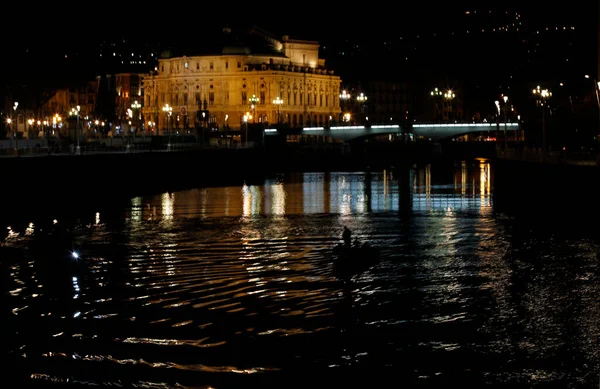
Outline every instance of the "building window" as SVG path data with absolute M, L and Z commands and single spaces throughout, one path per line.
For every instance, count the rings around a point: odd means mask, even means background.
M 265 97 L 265 91 L 261 91 L 260 94 L 259 99 L 260 97 L 259 104 L 264 105 L 266 100 Z
M 240 61 L 237 62 L 237 67 L 238 69 L 242 67 L 240 66 L 242 66 Z
M 200 93 L 198 92 L 196 92 L 195 95 L 195 100 L 198 105 L 199 105 L 201 101 L 200 97 Z
M 188 69 L 189 67 L 189 63 L 186 61 L 184 64 L 185 69 Z
M 187 106 L 188 104 L 188 95 L 189 94 L 185 93 L 183 95 L 183 105 Z
M 196 64 L 196 70 L 200 70 L 200 65 L 198 61 Z
M 228 61 L 226 61 L 225 64 L 225 69 L 228 69 Z
M 214 64 L 215 63 L 211 62 L 210 61 L 209 68 L 211 71 L 214 70 Z
M 247 103 L 247 93 L 246 91 L 242 91 L 242 105 L 246 105 Z
M 214 92 L 210 92 L 209 95 L 209 105 L 212 106 L 214 105 L 214 98 L 215 100 Z

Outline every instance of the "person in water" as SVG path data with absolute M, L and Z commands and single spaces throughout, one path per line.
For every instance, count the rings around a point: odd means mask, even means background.
M 342 238 L 344 242 L 344 246 L 347 247 L 351 247 L 351 238 L 352 234 L 351 230 L 346 227 L 348 226 L 344 226 L 344 229 L 342 234 Z

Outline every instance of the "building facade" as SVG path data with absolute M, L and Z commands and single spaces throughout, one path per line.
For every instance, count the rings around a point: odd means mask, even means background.
M 147 124 L 155 126 L 158 133 L 183 130 L 198 127 L 239 130 L 247 123 L 260 123 L 266 125 L 309 126 L 326 126 L 341 120 L 341 113 L 339 97 L 341 80 L 333 71 L 325 68 L 325 61 L 318 57 L 319 43 L 312 41 L 291 40 L 288 35 L 279 38 L 255 27 L 239 36 L 226 27 L 221 37 L 215 37 L 203 47 L 163 53 L 154 72 L 144 77 L 143 84 L 144 91 L 143 114 Z

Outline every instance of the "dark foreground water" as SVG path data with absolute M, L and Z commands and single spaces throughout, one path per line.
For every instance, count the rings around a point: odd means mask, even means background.
M 600 365 L 600 286 L 597 230 L 551 220 L 534 223 L 502 215 L 494 209 L 491 165 L 475 161 L 448 167 L 421 166 L 410 172 L 399 171 L 282 174 L 257 184 L 203 188 L 129 199 L 126 204 L 100 213 L 93 204 L 80 210 L 56 206 L 56 210 L 31 216 L 30 220 L 0 226 L 7 230 L 2 259 L 1 340 L 3 352 L 2 387 L 72 386 L 77 387 L 214 388 L 364 387 L 369 388 L 598 388 Z M 343 224 L 349 226 L 357 238 L 381 249 L 381 260 L 365 271 L 340 276 L 333 271 L 332 247 L 338 242 Z

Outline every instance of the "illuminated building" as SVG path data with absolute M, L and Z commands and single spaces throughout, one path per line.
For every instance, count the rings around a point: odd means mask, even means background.
M 168 116 L 162 111 L 162 107 L 168 105 L 173 108 L 169 126 L 177 126 L 174 130 L 204 126 L 214 129 L 228 129 L 241 130 L 246 123 L 275 124 L 294 126 L 328 125 L 330 117 L 338 118 L 341 112 L 339 98 L 341 80 L 333 71 L 325 68 L 325 61 L 319 58 L 319 43 L 314 41 L 293 40 L 289 36 L 277 37 L 255 27 L 238 35 L 228 28 L 223 29 L 222 35 L 206 37 L 194 47 L 163 52 L 154 71 L 143 79 L 144 96 L 143 113 L 146 119 L 157 123 L 161 134 L 166 129 Z

